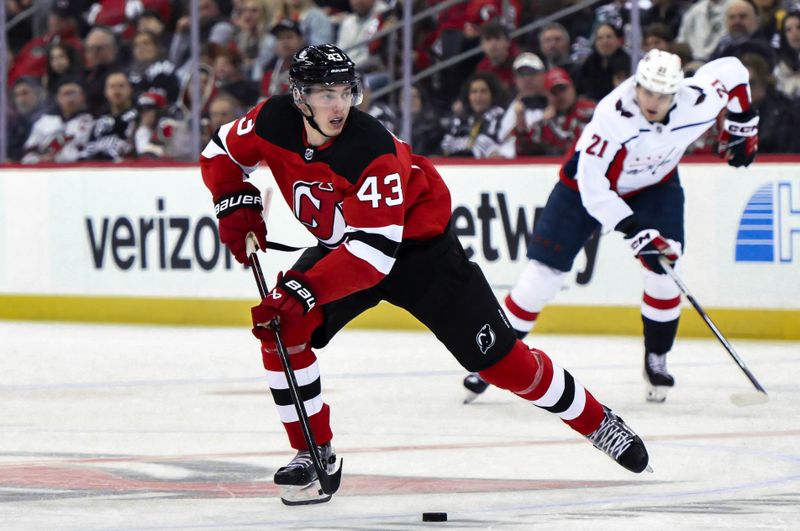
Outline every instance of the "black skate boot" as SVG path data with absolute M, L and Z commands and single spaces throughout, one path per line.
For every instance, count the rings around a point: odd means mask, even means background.
M 489 384 L 481 378 L 478 373 L 470 373 L 464 378 L 463 385 L 468 391 L 468 396 L 464 399 L 463 403 L 468 404 L 473 401 L 488 388 Z
M 298 451 L 294 458 L 285 466 L 278 469 L 274 476 L 274 484 L 281 486 L 281 501 L 287 505 L 300 505 L 322 503 L 331 500 L 331 495 L 324 493 L 320 487 L 318 476 L 313 464 L 312 456 L 308 450 Z M 329 443 L 319 447 L 319 454 L 322 462 L 327 472 L 331 473 L 335 472 L 336 455 L 333 446 Z
M 674 386 L 675 382 L 674 378 L 668 373 L 666 365 L 666 358 L 667 354 L 645 353 L 644 375 L 647 385 L 646 400 L 649 402 L 662 403 L 666 400 L 666 396 L 669 389 Z
M 594 446 L 608 455 L 624 468 L 636 473 L 640 473 L 645 470 L 652 473 L 652 469 L 649 465 L 649 456 L 641 438 L 634 433 L 623 420 L 607 407 L 603 406 L 605 417 L 596 431 L 586 436 Z

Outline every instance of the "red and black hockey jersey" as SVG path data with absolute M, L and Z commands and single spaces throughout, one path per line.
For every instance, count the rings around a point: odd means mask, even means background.
M 425 240 L 441 234 L 446 228 L 451 212 L 449 191 L 433 165 L 425 158 L 411 153 L 410 147 L 392 135 L 374 118 L 353 107 L 341 134 L 318 148 L 307 144 L 302 114 L 292 103 L 290 94 L 271 98 L 253 108 L 243 117 L 221 127 L 201 154 L 201 165 L 203 180 L 215 199 L 241 189 L 243 180 L 263 161 L 268 165 L 283 196 L 297 218 L 318 241 L 333 250 L 306 272 L 319 303 L 323 304 L 376 284 L 391 271 L 401 242 L 405 240 Z

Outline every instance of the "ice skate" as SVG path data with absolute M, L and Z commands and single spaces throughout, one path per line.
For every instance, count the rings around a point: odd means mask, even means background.
M 489 384 L 481 378 L 478 373 L 469 373 L 464 379 L 463 384 L 468 392 L 468 396 L 464 399 L 463 403 L 468 404 L 473 401 L 488 388 Z
M 594 446 L 608 455 L 624 468 L 636 473 L 640 473 L 645 470 L 652 473 L 652 469 L 649 465 L 649 457 L 643 442 L 622 419 L 607 407 L 603 406 L 605 417 L 598 429 L 586 436 Z
M 675 382 L 674 378 L 668 373 L 666 365 L 666 358 L 667 354 L 646 353 L 645 358 L 644 371 L 644 375 L 647 385 L 646 398 L 647 402 L 662 403 L 666 400 L 667 393 L 670 388 L 674 386 Z
M 318 481 L 318 476 L 313 464 L 311 453 L 307 449 L 298 452 L 294 458 L 285 466 L 278 469 L 274 476 L 274 483 L 281 487 L 281 501 L 287 505 L 300 505 L 322 503 L 329 501 L 332 496 L 323 492 Z M 320 458 L 328 473 L 335 472 L 336 455 L 333 446 L 329 443 L 319 447 Z

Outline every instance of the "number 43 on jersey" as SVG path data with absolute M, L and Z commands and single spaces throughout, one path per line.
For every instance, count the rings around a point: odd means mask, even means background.
M 361 201 L 371 203 L 371 208 L 379 208 L 382 201 L 388 206 L 395 206 L 403 203 L 403 197 L 400 176 L 397 172 L 383 177 L 382 181 L 377 176 L 370 176 L 366 178 L 355 196 Z

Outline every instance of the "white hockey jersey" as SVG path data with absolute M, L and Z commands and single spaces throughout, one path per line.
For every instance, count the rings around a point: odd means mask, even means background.
M 666 181 L 674 175 L 677 166 L 687 147 L 712 126 L 723 108 L 733 112 L 742 112 L 749 109 L 750 101 L 749 75 L 747 70 L 737 58 L 727 57 L 710 62 L 698 69 L 694 76 L 683 81 L 664 123 L 651 123 L 644 118 L 635 99 L 635 78 L 629 78 L 599 102 L 591 121 L 585 128 L 574 149 L 574 153 L 561 169 L 561 179 L 567 186 L 580 191 L 582 202 L 588 213 L 601 222 L 605 229 L 613 229 L 620 221 L 633 213 L 623 198 L 651 185 Z

